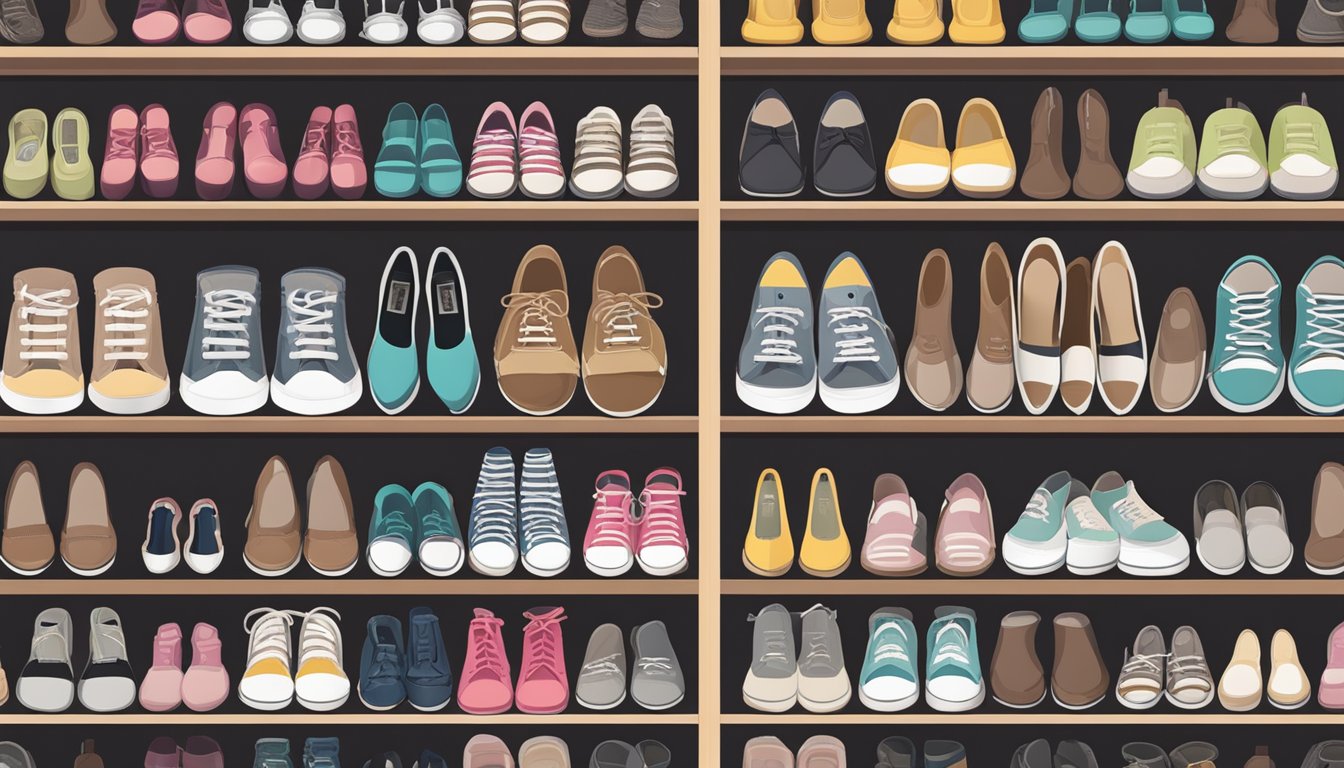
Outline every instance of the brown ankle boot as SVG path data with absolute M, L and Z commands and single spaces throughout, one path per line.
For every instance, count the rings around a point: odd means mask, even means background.
M 1085 199 L 1094 200 L 1108 200 L 1117 196 L 1124 188 L 1124 179 L 1111 156 L 1109 133 L 1109 116 L 1106 104 L 1097 90 L 1089 89 L 1083 93 L 1078 102 L 1077 113 L 1080 137 L 1080 155 L 1073 181 L 1073 193 Z
M 990 667 L 990 684 L 993 697 L 1007 706 L 1020 708 L 1033 706 L 1043 700 L 1046 690 L 1043 666 L 1036 649 L 1036 637 L 1040 622 L 1040 615 L 1029 611 L 1018 611 L 1006 615 L 1002 620 Z
M 1062 136 L 1063 130 L 1062 97 L 1058 89 L 1051 86 L 1042 92 L 1033 110 L 1031 126 L 1031 145 L 1030 152 L 1021 181 L 1021 190 L 1029 197 L 1041 200 L 1055 200 L 1067 194 L 1070 187 L 1070 181 L 1062 156 Z
M 1109 672 L 1102 661 L 1090 620 L 1081 613 L 1063 613 L 1055 617 L 1054 624 L 1054 659 L 1050 690 L 1059 704 L 1070 709 L 1084 709 L 1102 701 L 1109 688 Z
M 1276 0 L 1238 0 L 1231 20 L 1226 31 L 1228 39 L 1233 42 L 1251 44 L 1267 44 L 1277 42 L 1279 35 L 1277 17 Z

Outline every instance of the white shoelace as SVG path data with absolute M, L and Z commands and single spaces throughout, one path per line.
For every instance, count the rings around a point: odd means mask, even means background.
M 767 335 L 761 339 L 761 351 L 753 356 L 753 362 L 766 363 L 801 364 L 802 356 L 796 352 L 797 342 L 791 338 L 778 337 L 770 334 L 781 334 L 785 337 L 792 337 L 804 314 L 802 308 L 788 307 L 763 307 L 756 310 L 756 314 L 761 317 L 755 322 Z
M 584 665 L 580 673 L 580 677 L 598 677 L 619 676 L 624 674 L 624 670 L 621 665 L 616 662 L 620 655 L 615 653 L 594 659 Z
M 682 519 L 678 513 L 680 497 L 685 495 L 685 491 L 670 489 L 659 489 L 643 488 L 639 499 L 642 511 L 640 519 L 640 544 L 641 548 L 659 545 L 681 545 Z
M 338 669 L 342 666 L 342 641 L 339 625 L 340 615 L 336 610 L 329 607 L 317 607 L 305 613 L 300 634 L 300 642 L 299 665 L 301 666 L 312 658 L 323 658 L 333 662 Z
M 900 624 L 893 621 L 887 621 L 880 624 L 873 635 L 878 642 L 873 655 L 874 662 L 893 661 L 904 663 L 909 663 L 909 657 L 904 644 L 886 636 L 890 633 L 896 633 L 902 641 L 908 642 L 909 638 Z
M 299 333 L 293 342 L 295 348 L 288 353 L 290 360 L 307 360 L 311 359 L 335 361 L 340 357 L 334 349 L 326 349 L 335 346 L 334 326 L 330 321 L 334 316 L 334 310 L 324 306 L 335 304 L 339 298 L 336 292 L 317 290 L 291 291 L 287 298 L 287 308 L 295 318 L 295 322 L 287 327 L 287 333 Z M 319 347 L 319 349 L 308 349 L 308 347 Z
M 265 607 L 252 610 L 245 616 L 244 627 L 249 637 L 247 660 L 248 669 L 263 659 L 272 658 L 279 659 L 286 669 L 290 670 L 291 656 L 290 628 L 295 618 L 302 618 L 306 615 L 300 611 L 275 609 Z
M 1047 495 L 1041 491 L 1037 491 L 1032 496 L 1023 512 L 1024 516 L 1043 521 L 1048 521 L 1050 517 L 1048 504 L 1049 500 Z
M 1083 498 L 1075 501 L 1068 508 L 1081 527 L 1085 530 L 1091 530 L 1110 531 L 1111 527 L 1104 517 L 1087 499 Z
M 1136 528 L 1150 522 L 1161 521 L 1163 518 L 1150 508 L 1140 498 L 1132 494 L 1115 503 L 1114 508 L 1117 513 Z
M 1122 675 L 1146 672 L 1160 674 L 1162 670 L 1159 661 L 1169 658 L 1169 654 L 1135 654 L 1128 657 L 1122 667 Z
M 879 362 L 880 358 L 873 344 L 874 340 L 872 336 L 864 335 L 875 321 L 869 308 L 861 305 L 851 307 L 839 307 L 828 310 L 828 325 L 836 326 L 834 330 L 841 338 L 836 339 L 835 346 L 838 351 L 831 362 L 835 363 L 862 362 Z
M 1224 336 L 1226 344 L 1224 351 L 1233 353 L 1237 356 L 1248 355 L 1264 358 L 1264 354 L 1258 350 L 1271 350 L 1271 333 L 1268 329 L 1271 324 L 1269 317 L 1272 311 L 1272 298 L 1278 290 L 1278 285 L 1269 290 L 1264 292 L 1239 294 L 1232 297 L 1231 302 L 1232 319 L 1230 323 L 1233 330 Z
M 23 349 L 19 354 L 20 360 L 49 360 L 64 361 L 68 359 L 67 345 L 69 324 L 64 321 L 57 323 L 27 323 L 28 317 L 66 318 L 79 302 L 64 303 L 60 300 L 69 298 L 72 292 L 68 289 L 63 289 L 35 294 L 29 291 L 28 285 L 20 287 L 19 298 L 23 304 L 20 310 L 20 332 L 27 335 L 19 341 Z M 53 347 L 58 349 L 40 349 Z
M 628 500 L 632 498 L 632 491 L 615 484 L 611 484 L 600 490 L 595 491 L 593 497 L 596 501 L 592 514 L 592 524 L 595 530 L 592 546 L 616 546 L 629 550 L 632 546 L 627 512 Z
M 969 665 L 969 637 L 965 629 L 956 622 L 948 622 L 935 633 L 935 643 L 937 650 L 930 666 L 950 659 L 958 664 Z M 944 635 L 951 635 L 948 639 L 944 640 Z
M 1307 299 L 1309 303 L 1307 324 L 1312 329 L 1300 346 L 1321 350 L 1336 352 L 1344 351 L 1344 295 L 1308 294 Z
M 204 328 L 209 334 L 203 340 L 203 360 L 240 360 L 249 358 L 250 339 L 246 336 L 247 324 L 240 319 L 252 316 L 256 298 L 251 292 L 233 289 L 223 289 L 204 293 Z M 220 336 L 213 333 L 234 334 L 244 334 L 241 336 Z
M 110 361 L 141 361 L 148 358 L 148 340 L 145 335 L 149 325 L 144 321 L 149 315 L 154 296 L 146 289 L 138 286 L 109 289 L 99 304 L 103 307 L 102 316 L 111 320 L 104 323 L 104 330 L 109 337 L 104 339 L 104 346 L 108 349 L 103 354 L 103 359 Z M 130 337 L 116 337 L 112 335 L 123 333 L 134 334 Z

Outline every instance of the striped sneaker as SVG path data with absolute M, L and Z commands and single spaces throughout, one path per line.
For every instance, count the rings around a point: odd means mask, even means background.
M 519 153 L 520 171 L 519 183 L 524 194 L 533 199 L 555 198 L 564 192 L 566 180 L 553 119 L 546 106 L 540 102 L 532 102 L 520 117 Z
M 611 108 L 600 106 L 591 110 L 577 125 L 575 153 L 569 188 L 578 197 L 591 200 L 609 199 L 618 196 L 624 188 L 623 163 L 623 132 L 619 117 Z
M 547 449 L 530 449 L 525 453 L 520 492 L 521 500 L 522 562 L 526 570 L 534 575 L 546 577 L 557 575 L 567 569 L 570 558 L 570 542 L 560 489 L 551 452 Z
M 489 199 L 505 198 L 513 194 L 518 185 L 517 126 L 510 109 L 503 102 L 493 102 L 485 111 L 478 126 L 473 145 L 471 162 L 466 184 L 470 192 L 477 197 Z
M 468 524 L 469 562 L 474 570 L 484 575 L 505 576 L 512 572 L 519 558 L 518 541 L 518 504 L 514 462 L 510 453 L 506 448 L 497 447 L 491 449 L 485 454 L 472 503 Z
M 494 44 L 511 42 L 518 34 L 517 12 L 513 0 L 474 0 L 468 10 L 467 33 L 471 41 L 480 44 Z
M 643 198 L 662 198 L 672 194 L 677 188 L 679 181 L 675 152 L 674 135 L 671 119 L 656 105 L 648 105 L 639 112 L 631 123 L 629 156 L 625 174 L 625 189 L 633 196 Z

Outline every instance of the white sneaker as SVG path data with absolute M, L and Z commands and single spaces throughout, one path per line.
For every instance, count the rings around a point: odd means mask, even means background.
M 262 45 L 273 45 L 288 42 L 294 34 L 294 25 L 280 0 L 249 0 L 249 5 L 243 20 L 243 32 L 245 39 L 252 43 Z
M 300 704 L 311 711 L 330 711 L 338 708 L 346 702 L 350 689 L 350 681 L 342 667 L 343 651 L 342 637 L 337 622 L 341 617 L 333 608 L 319 607 L 307 612 L 301 625 L 297 673 L 294 678 L 294 692 Z
M 339 0 L 306 0 L 297 25 L 297 36 L 305 43 L 317 45 L 327 45 L 341 42 L 345 38 L 346 24 L 340 9 Z
M 301 612 L 268 608 L 258 608 L 248 613 L 243 624 L 249 637 L 246 670 L 237 687 L 238 698 L 253 709 L 268 711 L 280 710 L 288 706 L 294 698 L 295 686 L 291 673 L 292 648 L 290 631 L 294 618 L 305 616 Z

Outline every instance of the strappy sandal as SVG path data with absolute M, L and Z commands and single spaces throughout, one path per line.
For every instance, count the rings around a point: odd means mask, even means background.
M 419 6 L 420 16 L 417 25 L 417 35 L 422 42 L 434 45 L 445 45 L 459 42 L 464 35 L 466 26 L 464 18 L 454 5 L 453 0 L 427 0 L 432 9 L 425 11 L 425 0 L 420 0 Z
M 359 37 L 378 44 L 391 45 L 399 44 L 405 41 L 408 35 L 408 25 L 403 15 L 405 1 L 399 2 L 395 11 L 388 10 L 392 0 L 377 0 L 379 6 L 382 10 L 378 12 L 367 14 L 368 3 L 366 2 L 366 16 Z
M 495 44 L 511 42 L 517 35 L 517 15 L 513 0 L 473 0 L 468 13 L 468 36 L 474 42 L 482 44 Z
M 260 7 L 250 3 L 243 20 L 243 32 L 245 39 L 254 44 L 263 45 L 272 45 L 285 43 L 291 39 L 294 33 L 294 25 L 280 0 L 271 0 L 266 7 Z
M 319 6 L 316 0 L 306 0 L 296 27 L 298 37 L 305 43 L 316 45 L 326 45 L 339 43 L 343 40 L 346 32 L 346 24 L 337 0 L 323 0 L 324 6 Z
M 521 36 L 525 42 L 536 44 L 555 44 L 564 41 L 567 36 L 570 23 L 571 13 L 567 0 L 521 0 L 518 8 Z

